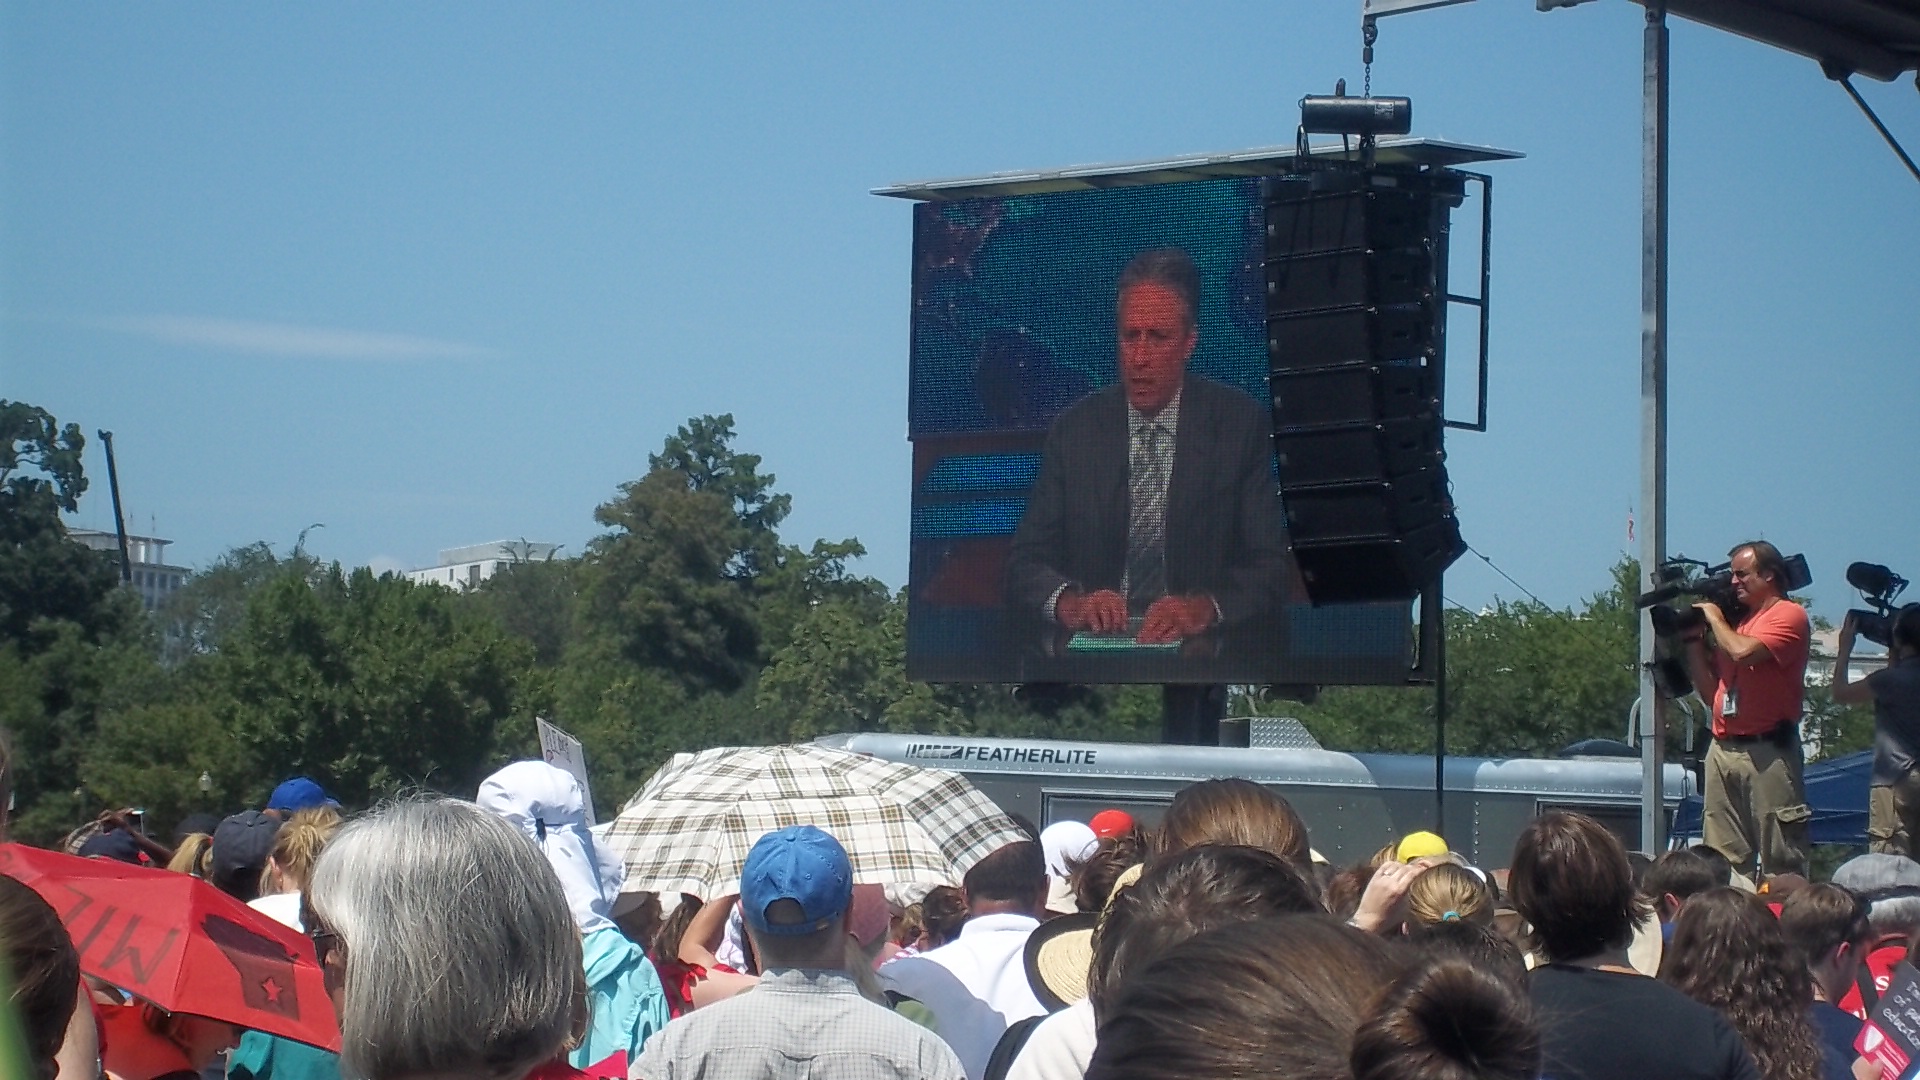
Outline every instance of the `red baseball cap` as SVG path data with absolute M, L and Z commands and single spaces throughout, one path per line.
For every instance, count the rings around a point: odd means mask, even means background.
M 1095 814 L 1088 824 L 1098 838 L 1107 838 L 1121 835 L 1133 829 L 1135 824 L 1133 818 L 1125 811 L 1110 808 Z

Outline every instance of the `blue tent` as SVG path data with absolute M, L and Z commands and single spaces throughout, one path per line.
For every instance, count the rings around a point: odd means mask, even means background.
M 1814 809 L 1809 832 L 1814 844 L 1866 845 L 1872 751 L 1862 751 L 1809 766 L 1805 773 L 1808 804 Z M 1698 836 L 1701 828 L 1702 799 L 1696 794 L 1685 800 L 1677 807 L 1671 833 L 1676 836 Z

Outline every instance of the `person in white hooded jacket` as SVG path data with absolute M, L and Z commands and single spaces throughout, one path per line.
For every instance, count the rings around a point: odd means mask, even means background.
M 657 973 L 641 947 L 627 939 L 611 919 L 611 911 L 625 877 L 624 862 L 588 830 L 582 786 L 572 775 L 545 762 L 528 760 L 509 765 L 482 781 L 476 802 L 483 809 L 509 821 L 536 842 L 557 875 L 582 934 L 583 956 L 589 992 L 590 1027 L 580 1046 L 569 1053 L 569 1063 L 579 1069 L 599 1064 L 617 1053 L 630 1062 L 638 1056 L 646 1040 L 669 1022 L 667 998 Z

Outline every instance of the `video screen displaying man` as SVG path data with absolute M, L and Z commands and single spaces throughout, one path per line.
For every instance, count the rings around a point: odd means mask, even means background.
M 1127 263 L 1118 278 L 1116 324 L 1118 382 L 1086 397 L 1057 417 L 1048 433 L 1038 473 L 1014 537 L 1006 571 L 1009 607 L 1071 630 L 1112 637 L 1129 636 L 1139 645 L 1169 645 L 1274 613 L 1283 601 L 1288 569 L 1268 419 L 1259 404 L 1239 390 L 1187 371 L 1199 338 L 1201 275 L 1184 249 L 1168 247 L 1144 251 Z
M 1266 314 L 1266 220 L 1260 180 L 1229 178 L 928 201 L 915 207 L 908 427 L 912 448 L 911 556 L 906 648 L 909 677 L 937 682 L 1034 684 L 1139 683 L 1388 683 L 1404 681 L 1413 646 L 1410 604 L 1310 605 L 1296 584 L 1298 573 L 1286 543 L 1272 432 Z

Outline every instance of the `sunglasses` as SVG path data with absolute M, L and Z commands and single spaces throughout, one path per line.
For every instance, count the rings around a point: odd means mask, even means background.
M 307 935 L 313 944 L 317 962 L 322 968 L 326 967 L 329 957 L 337 946 L 340 939 L 338 934 L 332 930 L 321 928 L 308 929 Z

